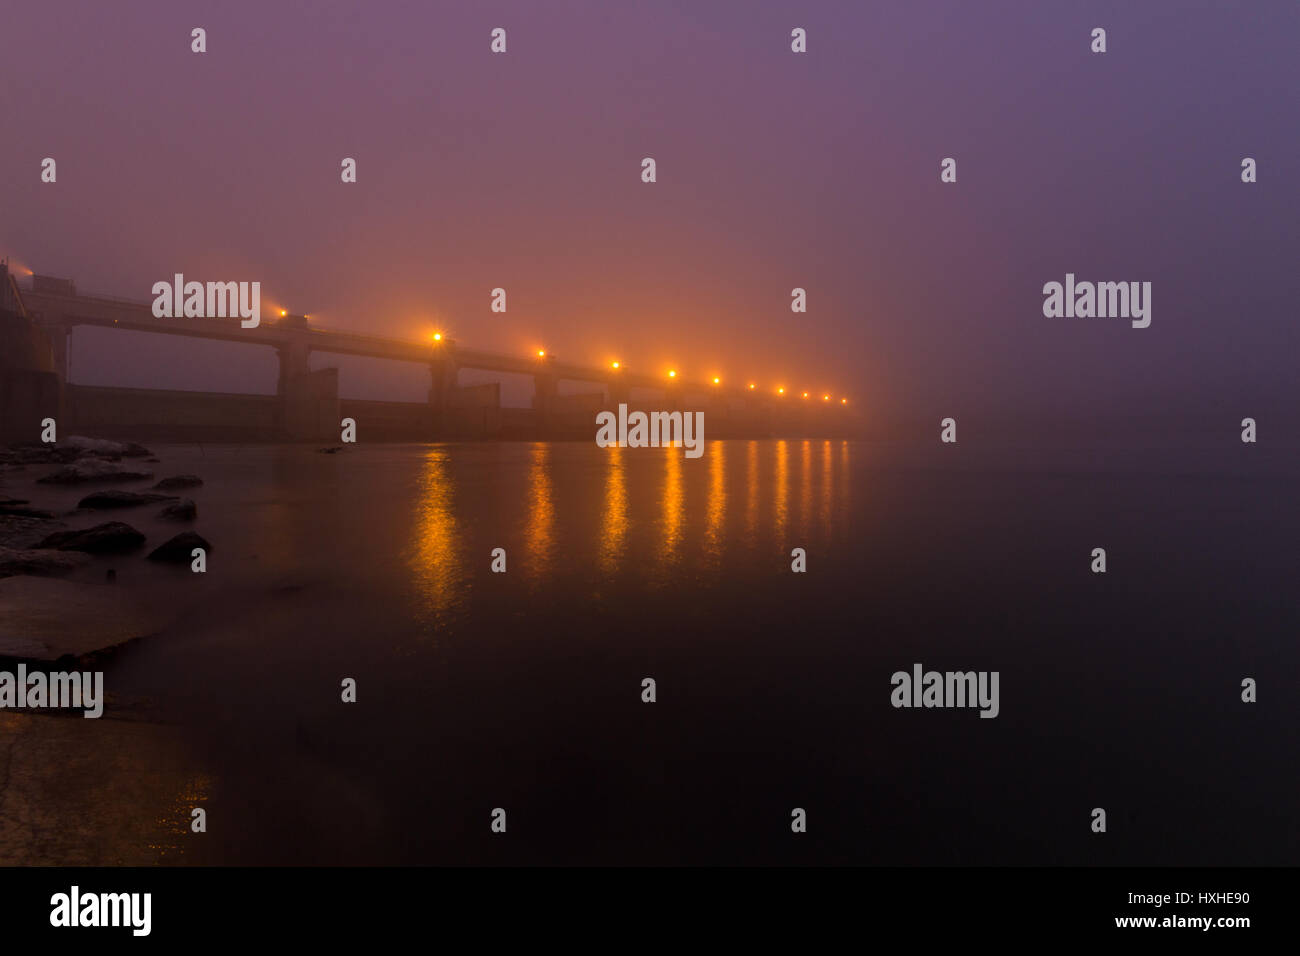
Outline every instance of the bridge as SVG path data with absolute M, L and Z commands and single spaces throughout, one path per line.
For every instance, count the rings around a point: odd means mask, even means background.
M 695 383 L 638 373 L 624 367 L 598 368 L 563 362 L 550 355 L 508 355 L 466 348 L 449 339 L 415 342 L 315 326 L 304 316 L 283 314 L 249 329 L 237 318 L 157 317 L 151 303 L 79 292 L 71 280 L 33 275 L 30 288 L 21 288 L 5 268 L 0 277 L 11 310 L 29 323 L 49 345 L 49 366 L 63 392 L 59 410 L 74 428 L 102 431 L 152 423 L 137 421 L 156 399 L 154 417 L 161 415 L 180 432 L 208 427 L 210 432 L 235 419 L 271 438 L 322 441 L 338 439 L 341 418 L 353 417 L 363 437 L 426 439 L 444 437 L 591 437 L 597 411 L 630 402 L 632 388 L 651 389 L 657 393 L 647 408 L 707 411 L 714 437 L 768 434 L 775 425 L 773 396 L 714 383 Z M 139 389 L 88 388 L 68 382 L 71 334 L 77 326 L 101 327 L 232 342 L 275 349 L 280 364 L 275 396 L 238 396 Z M 317 352 L 417 363 L 428 367 L 430 382 L 427 403 L 367 402 L 339 398 L 338 368 L 310 369 L 310 355 Z M 531 410 L 500 407 L 500 384 L 459 386 L 461 368 L 532 377 L 535 388 Z M 814 418 L 824 426 L 842 426 L 848 418 L 843 408 L 821 408 L 804 408 L 797 431 L 809 432 Z M 560 394 L 560 381 L 596 386 L 587 392 Z

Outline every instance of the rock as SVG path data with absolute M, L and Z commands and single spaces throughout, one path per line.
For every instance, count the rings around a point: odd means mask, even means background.
M 64 530 L 67 526 L 64 522 L 48 518 L 0 513 L 0 546 L 16 549 L 34 548 L 43 540 L 55 532 Z
M 122 586 L 33 576 L 15 576 L 0 580 L 0 606 L 6 609 L 0 617 L 0 655 L 52 661 L 68 655 L 79 656 L 156 633 L 166 624 L 169 614 L 155 597 Z
M 121 455 L 122 451 L 125 446 L 120 443 L 107 440 L 90 438 L 85 436 L 73 435 L 65 438 L 57 444 L 61 447 L 75 449 L 83 454 L 110 455 Z
M 158 482 L 153 488 L 156 490 L 172 490 L 203 486 L 203 480 L 197 476 L 191 475 L 180 475 L 166 478 Z
M 135 443 L 96 439 L 83 436 L 70 436 L 58 443 L 60 447 L 77 451 L 81 455 L 91 455 L 108 458 L 135 457 L 147 457 L 152 454 L 147 448 Z
M 46 510 L 21 507 L 0 507 L 0 516 L 6 516 L 23 517 L 47 520 L 52 520 L 57 517 L 54 513 Z
M 181 499 L 181 500 L 168 505 L 160 512 L 159 517 L 169 520 L 184 521 L 190 521 L 195 519 L 197 515 L 196 503 L 190 499 Z
M 107 509 L 131 507 L 172 499 L 176 497 L 152 493 L 139 493 L 116 490 L 110 490 L 93 493 L 79 501 L 77 507 L 85 509 Z
M 74 462 L 57 471 L 38 479 L 38 483 L 73 484 L 95 481 L 123 481 L 146 480 L 154 477 L 152 472 L 130 470 L 121 465 L 95 458 L 86 458 Z
M 0 516 L 16 516 L 45 519 L 54 519 L 55 515 L 48 511 L 26 507 L 28 503 L 26 499 L 17 499 L 0 496 Z
M 19 465 L 30 463 L 38 464 L 45 463 L 68 463 L 82 456 L 82 452 L 74 448 L 61 448 L 52 443 L 35 442 L 10 445 L 4 454 L 4 460 L 8 463 Z
M 22 575 L 52 576 L 69 572 L 91 560 L 89 555 L 76 552 L 66 552 L 47 549 L 13 549 L 0 547 L 0 578 Z
M 147 559 L 155 561 L 178 562 L 186 563 L 192 560 L 192 550 L 198 547 L 210 552 L 211 546 L 207 541 L 195 532 L 187 531 L 175 536 L 149 554 Z
M 134 528 L 121 522 L 109 522 L 89 529 L 58 532 L 47 537 L 38 547 L 45 548 L 52 548 L 64 551 L 78 551 L 97 554 L 125 552 L 143 546 L 146 537 Z

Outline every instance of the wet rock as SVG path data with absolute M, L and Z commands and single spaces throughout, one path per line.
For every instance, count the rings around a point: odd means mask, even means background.
M 6 610 L 0 616 L 0 655 L 52 661 L 68 655 L 77 657 L 157 633 L 168 622 L 169 614 L 155 597 L 132 588 L 95 582 L 26 575 L 0 579 L 0 606 Z
M 153 493 L 139 493 L 117 490 L 109 490 L 95 493 L 86 497 L 79 501 L 77 507 L 85 509 L 110 509 L 132 507 L 173 499 L 176 497 Z
M 138 458 L 147 457 L 152 454 L 147 448 L 135 443 L 96 439 L 83 436 L 70 436 L 57 443 L 60 448 L 76 450 L 80 455 L 91 455 L 107 458 L 133 457 Z
M 181 499 L 181 500 L 168 505 L 160 512 L 159 517 L 169 520 L 182 521 L 190 521 L 195 519 L 197 515 L 196 503 L 190 499 Z
M 89 555 L 77 552 L 68 552 L 46 549 L 15 549 L 0 547 L 0 578 L 22 575 L 52 576 L 67 573 L 91 560 Z
M 40 548 L 52 548 L 65 551 L 78 551 L 96 554 L 126 552 L 142 546 L 145 541 L 145 536 L 133 527 L 121 522 L 109 522 L 89 529 L 59 532 L 51 535 L 39 544 Z
M 0 497 L 0 516 L 16 516 L 43 519 L 52 519 L 56 516 L 51 512 L 45 510 L 28 507 L 28 500 Z
M 163 479 L 152 487 L 156 490 L 174 490 L 202 486 L 204 481 L 196 475 L 185 475 L 173 476 Z
M 148 555 L 148 560 L 183 563 L 189 563 L 192 559 L 192 550 L 198 547 L 210 552 L 211 546 L 207 541 L 195 532 L 187 531 L 175 536 L 157 548 Z
M 65 523 L 48 517 L 0 513 L 0 546 L 18 549 L 33 548 L 50 535 L 67 527 Z
M 38 479 L 38 483 L 65 484 L 75 484 L 96 481 L 123 481 L 146 480 L 154 477 L 152 472 L 131 470 L 121 465 L 96 458 L 86 458 L 74 462 L 57 471 Z
M 56 463 L 65 464 L 76 460 L 84 455 L 81 450 L 69 447 L 61 448 L 53 444 L 35 443 L 11 446 L 8 451 L 6 460 L 15 465 Z
M 54 513 L 46 510 L 23 507 L 0 507 L 0 516 L 26 517 L 35 519 L 52 520 L 57 517 Z

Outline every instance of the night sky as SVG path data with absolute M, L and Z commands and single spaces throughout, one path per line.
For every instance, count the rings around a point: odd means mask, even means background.
M 1300 237 L 1300 3 L 1220 3 L 720 2 L 224 3 L 42 3 L 6 5 L 0 66 L 0 252 L 38 272 L 75 278 L 79 289 L 145 299 L 158 279 L 261 280 L 264 304 L 310 314 L 319 324 L 414 338 L 439 327 L 470 347 L 522 353 L 542 347 L 565 360 L 747 381 L 850 395 L 857 409 L 879 423 L 930 422 L 944 415 L 1037 433 L 1070 422 L 1111 422 L 1122 428 L 1236 429 L 1244 415 L 1296 428 Z M 276 365 L 269 351 L 111 332 L 74 334 L 74 382 L 273 392 Z M 1153 282 L 1152 327 L 1141 331 L 1118 319 L 1045 319 L 1041 286 L 1070 272 L 1082 280 Z M 419 399 L 428 383 L 420 367 L 316 357 L 316 364 L 340 364 L 343 396 Z M 489 312 L 491 288 L 507 288 L 509 313 Z M 489 53 L 491 28 L 508 30 L 508 53 Z M 340 183 L 341 158 L 357 158 L 358 183 Z M 790 290 L 808 289 L 808 314 L 790 312 Z M 1105 27 L 1109 52 L 1090 53 L 1090 30 Z M 44 156 L 58 160 L 58 183 L 39 182 Z M 192 27 L 207 29 L 208 53 L 190 52 Z M 940 183 L 942 158 L 957 159 L 958 183 Z M 807 29 L 808 53 L 791 53 L 790 30 Z M 1259 182 L 1241 183 L 1241 159 L 1257 159 Z M 658 161 L 658 183 L 639 181 L 644 156 Z

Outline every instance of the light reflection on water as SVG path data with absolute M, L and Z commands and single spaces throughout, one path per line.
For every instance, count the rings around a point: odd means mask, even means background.
M 605 487 L 605 499 L 600 539 L 599 558 L 601 570 L 609 574 L 617 571 L 623 555 L 629 528 L 624 456 L 627 451 L 615 446 L 604 450 L 608 456 Z
M 555 507 L 553 499 L 553 482 L 551 474 L 551 445 L 544 443 L 536 443 L 531 446 L 528 485 L 528 520 L 525 538 L 528 561 L 526 565 L 527 574 L 535 580 L 546 577 L 551 570 L 555 545 Z
M 414 537 L 411 547 L 414 582 L 424 608 L 439 617 L 457 605 L 458 591 L 489 565 L 494 547 L 507 550 L 507 573 L 518 567 L 531 588 L 571 574 L 596 579 L 649 572 L 649 580 L 662 585 L 683 569 L 720 571 L 731 561 L 753 560 L 755 548 L 805 546 L 826 540 L 847 516 L 848 442 L 777 441 L 711 442 L 700 459 L 689 459 L 677 448 L 621 449 L 562 443 L 533 443 L 485 462 L 480 448 L 438 445 L 423 451 L 416 487 Z
M 449 453 L 446 448 L 436 447 L 428 451 L 423 460 L 418 489 L 412 566 L 427 608 L 436 613 L 445 612 L 456 600 L 461 583 L 460 546 L 455 512 L 454 489 L 448 461 Z

